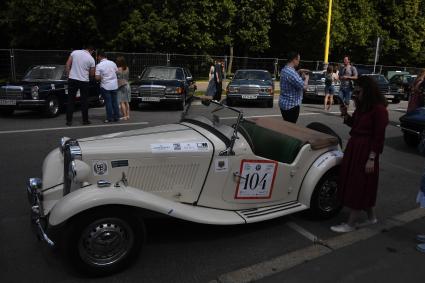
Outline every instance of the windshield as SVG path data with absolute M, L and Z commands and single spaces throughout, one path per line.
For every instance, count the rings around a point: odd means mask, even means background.
M 325 74 L 323 73 L 310 73 L 309 78 L 310 80 L 321 81 L 325 78 Z
M 158 67 L 148 67 L 143 74 L 142 79 L 147 80 L 155 79 L 160 80 L 182 80 L 184 79 L 184 75 L 182 69 L 178 68 Z
M 388 83 L 387 79 L 382 75 L 373 75 L 372 77 L 376 82 L 381 83 Z
M 221 138 L 225 139 L 226 144 L 230 143 L 230 142 L 236 133 L 234 127 L 242 117 L 241 111 L 226 106 L 214 101 L 209 101 L 208 105 L 203 104 L 200 98 L 194 98 L 183 113 L 182 117 L 182 121 L 187 121 L 201 126 L 202 127 L 210 130 Z
M 23 80 L 27 81 L 42 80 L 60 80 L 63 76 L 65 66 L 36 66 L 29 70 L 26 74 Z
M 244 70 L 238 70 L 235 75 L 234 78 L 236 80 L 270 80 L 272 79 L 270 73 L 266 71 L 262 71 Z

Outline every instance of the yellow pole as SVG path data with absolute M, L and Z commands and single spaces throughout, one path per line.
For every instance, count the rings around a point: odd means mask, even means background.
M 331 22 L 332 4 L 332 0 L 329 0 L 328 14 L 327 29 L 326 37 L 325 52 L 324 63 L 327 64 L 328 62 L 329 49 L 330 41 L 330 34 Z

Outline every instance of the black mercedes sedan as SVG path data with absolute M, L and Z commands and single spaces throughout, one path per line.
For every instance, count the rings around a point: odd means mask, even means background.
M 139 79 L 131 84 L 131 105 L 133 109 L 142 102 L 151 103 L 158 103 L 162 102 L 175 104 L 179 110 L 183 110 L 189 98 L 194 95 L 196 88 L 196 84 L 189 70 L 181 67 L 156 66 L 152 66 L 144 69 Z
M 64 108 L 67 102 L 68 88 L 64 65 L 38 65 L 29 68 L 22 80 L 15 83 L 8 83 L 0 85 L 0 114 L 5 115 L 12 115 L 15 110 L 35 110 L 43 112 L 48 117 L 54 117 L 60 114 L 60 110 Z M 100 96 L 99 88 L 99 84 L 93 80 L 90 84 L 89 96 L 88 98 L 89 104 L 95 106 L 103 104 L 103 100 Z M 78 92 L 76 99 L 78 104 L 79 96 Z
M 273 107 L 274 89 L 274 82 L 271 75 L 268 71 L 264 70 L 252 69 L 241 69 L 237 70 L 232 80 L 228 85 L 226 89 L 227 101 L 227 105 L 231 106 L 238 102 L 264 102 L 266 106 L 271 108 Z

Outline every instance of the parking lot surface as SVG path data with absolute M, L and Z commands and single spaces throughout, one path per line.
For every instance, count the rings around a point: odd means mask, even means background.
M 0 118 L 0 150 L 1 158 L 0 169 L 2 183 L 0 193 L 0 271 L 2 275 L 2 282 L 83 282 L 87 279 L 73 271 L 57 252 L 51 250 L 41 243 L 37 241 L 31 230 L 29 218 L 29 208 L 26 197 L 25 184 L 29 177 L 40 176 L 43 159 L 50 151 L 58 146 L 60 138 L 64 136 L 78 138 L 178 122 L 182 112 L 155 106 L 144 105 L 139 109 L 131 112 L 131 120 L 110 124 L 102 124 L 106 114 L 103 108 L 92 108 L 89 112 L 92 125 L 83 127 L 80 112 L 75 113 L 73 127 L 65 127 L 65 115 L 49 119 L 28 111 L 17 111 L 13 116 Z M 302 213 L 261 223 L 240 226 L 224 227 L 195 224 L 178 221 L 165 220 L 147 223 L 148 239 L 138 260 L 128 269 L 118 274 L 91 281 L 114 282 L 207 282 L 217 279 L 221 275 L 289 253 L 298 251 L 312 244 L 311 236 L 325 240 L 339 235 L 329 231 L 330 226 L 345 220 L 348 212 L 344 210 L 336 217 L 326 221 L 312 221 Z M 381 168 L 377 212 L 379 219 L 387 219 L 415 208 L 415 200 L 424 166 L 424 158 L 419 155 L 415 149 L 406 146 L 400 130 L 397 126 L 399 117 L 405 112 L 406 102 L 389 105 L 390 123 L 387 129 L 384 153 L 381 159 Z M 303 125 L 313 122 L 320 122 L 329 126 L 340 135 L 345 143 L 349 137 L 349 128 L 344 125 L 338 111 L 338 106 L 333 106 L 330 112 L 324 112 L 322 104 L 303 104 L 298 124 Z M 273 108 L 257 108 L 254 104 L 242 108 L 246 117 L 267 116 L 281 119 L 276 100 Z M 335 260 L 341 261 L 350 259 L 350 254 L 341 250 Z M 306 265 L 300 265 L 295 268 L 301 273 L 313 267 Z M 288 276 L 292 282 L 297 282 L 295 273 L 291 272 Z M 420 232 L 417 225 L 412 227 L 412 234 Z

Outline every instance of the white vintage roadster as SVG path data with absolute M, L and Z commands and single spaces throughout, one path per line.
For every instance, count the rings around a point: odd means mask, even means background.
M 50 245 L 62 247 L 75 266 L 89 273 L 100 274 L 114 272 L 127 266 L 138 254 L 145 237 L 143 220 L 149 217 L 166 216 L 199 223 L 219 225 L 232 225 L 259 222 L 309 209 L 313 216 L 324 218 L 333 216 L 341 209 L 336 199 L 338 167 L 342 158 L 340 143 L 328 127 L 318 124 L 311 126 L 329 134 L 271 118 L 244 119 L 241 111 L 213 101 L 202 103 L 188 103 L 179 123 L 81 139 L 62 138 L 60 146 L 48 154 L 43 163 L 42 178 L 29 178 L 27 190 L 32 210 L 32 219 L 40 238 Z

